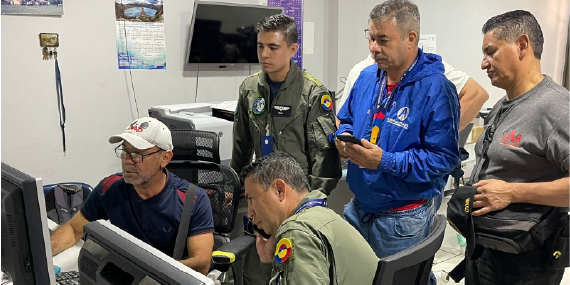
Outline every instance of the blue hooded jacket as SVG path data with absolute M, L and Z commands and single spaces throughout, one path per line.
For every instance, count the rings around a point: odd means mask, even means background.
M 397 208 L 422 199 L 429 199 L 442 193 L 450 172 L 459 161 L 458 133 L 460 108 L 456 88 L 451 82 L 444 77 L 444 69 L 440 56 L 433 54 L 425 54 L 418 48 L 418 61 L 401 82 L 394 89 L 393 99 L 384 119 L 378 144 L 383 151 L 381 162 L 377 170 L 362 168 L 350 162 L 348 167 L 347 182 L 364 212 L 370 213 Z M 380 86 L 380 80 L 384 70 L 379 70 L 377 65 L 371 65 L 363 70 L 354 85 L 347 100 L 337 116 L 341 123 L 336 135 L 347 132 L 358 138 L 370 139 L 373 120 L 374 106 Z

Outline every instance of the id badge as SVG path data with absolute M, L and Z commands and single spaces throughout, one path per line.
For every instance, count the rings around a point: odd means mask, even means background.
M 374 126 L 372 129 L 371 133 L 371 137 L 370 142 L 373 144 L 377 144 L 377 142 L 379 138 L 380 134 L 380 130 L 379 126 Z
M 261 156 L 264 156 L 269 154 L 273 152 L 273 150 L 274 138 L 271 136 L 262 136 L 261 139 Z

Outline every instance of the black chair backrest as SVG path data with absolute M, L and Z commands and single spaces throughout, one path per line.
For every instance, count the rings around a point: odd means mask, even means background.
M 174 155 L 172 159 L 174 161 L 206 161 L 220 164 L 219 146 L 219 137 L 217 133 L 208 131 L 194 130 L 172 130 L 171 132 L 174 149 L 173 150 Z
M 184 161 L 172 161 L 168 164 L 167 169 L 178 176 L 204 189 L 208 195 L 211 203 L 214 220 L 215 233 L 228 233 L 232 231 L 237 213 L 240 185 L 239 178 L 235 171 L 230 167 L 206 162 Z
M 373 283 L 375 285 L 413 285 L 427 284 L 432 266 L 434 257 L 436 253 L 442 245 L 446 224 L 446 218 L 442 215 L 436 215 L 429 235 L 419 243 L 405 250 L 393 255 L 380 259 Z

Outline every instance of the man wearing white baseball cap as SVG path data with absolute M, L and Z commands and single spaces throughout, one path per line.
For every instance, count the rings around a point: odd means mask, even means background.
M 60 226 L 51 236 L 52 255 L 55 255 L 75 244 L 83 235 L 83 226 L 89 222 L 99 219 L 105 219 L 143 241 L 167 254 L 172 256 L 178 227 L 182 213 L 184 200 L 190 183 L 169 172 L 166 167 L 173 155 L 173 148 L 170 130 L 161 122 L 154 118 L 144 117 L 133 121 L 123 133 L 109 137 L 109 143 L 120 143 L 115 149 L 116 154 L 121 160 L 122 172 L 103 179 L 93 190 L 78 213 L 68 222 Z M 214 227 L 211 206 L 207 195 L 203 189 L 199 188 L 195 195 L 187 243 L 189 257 L 180 262 L 206 275 L 210 265 L 210 259 L 213 246 L 213 235 Z

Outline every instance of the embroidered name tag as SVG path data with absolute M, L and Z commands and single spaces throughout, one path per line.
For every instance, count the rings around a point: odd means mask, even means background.
M 273 116 L 278 117 L 290 117 L 292 113 L 292 108 L 291 106 L 283 105 L 274 105 L 271 112 Z

